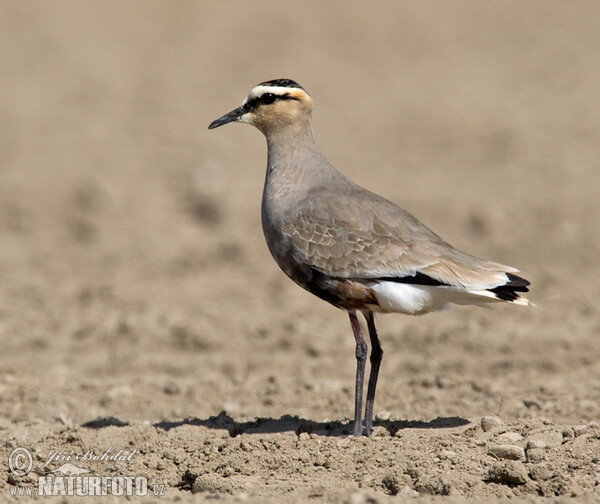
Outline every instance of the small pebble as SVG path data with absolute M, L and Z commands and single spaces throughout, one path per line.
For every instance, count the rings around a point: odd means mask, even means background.
M 242 451 L 246 452 L 250 452 L 252 451 L 252 447 L 249 443 L 243 442 L 241 442 L 239 446 Z
M 574 426 L 573 429 L 575 436 L 578 437 L 583 434 L 587 432 L 588 428 L 588 426 L 586 425 L 576 425 L 578 426 Z
M 314 464 L 316 466 L 322 466 L 324 467 L 328 465 L 326 457 L 322 454 L 318 454 L 315 459 Z
M 481 425 L 482 429 L 486 432 L 490 431 L 495 428 L 504 425 L 503 420 L 496 416 L 486 416 L 481 419 Z
M 546 457 L 546 450 L 541 448 L 528 448 L 526 453 L 527 459 L 528 462 L 532 462 L 534 463 L 543 461 Z
M 419 496 L 419 492 L 408 486 L 404 486 L 400 491 L 398 495 L 403 496 L 410 497 L 414 497 Z
M 441 460 L 450 460 L 455 459 L 457 455 L 456 452 L 449 450 L 443 450 L 436 456 Z
M 543 449 L 547 448 L 547 444 L 544 440 L 538 439 L 531 439 L 533 440 L 528 440 L 526 447 L 527 450 L 534 449 Z
M 72 426 L 73 424 L 72 420 L 71 419 L 67 417 L 65 413 L 60 413 L 56 418 L 56 420 L 66 426 Z
M 533 480 L 538 481 L 545 481 L 551 479 L 553 475 L 552 471 L 543 463 L 539 463 L 541 464 L 536 464 L 531 467 L 530 471 L 530 475 Z
M 197 477 L 192 486 L 192 493 L 206 492 L 218 494 L 221 493 L 230 493 L 231 489 L 227 479 L 214 474 L 204 474 Z
M 534 399 L 523 399 L 523 404 L 529 409 L 535 409 L 540 410 L 541 406 L 540 402 Z
M 374 437 L 389 437 L 390 435 L 389 431 L 384 427 L 382 426 L 376 426 L 374 427 L 373 427 L 371 436 Z
M 563 430 L 562 433 L 563 440 L 563 444 L 574 438 L 575 434 L 573 429 L 569 427 Z
M 376 414 L 375 419 L 377 421 L 385 421 L 389 420 L 391 416 L 391 412 L 389 411 L 381 411 Z
M 506 432 L 498 436 L 498 442 L 501 444 L 508 444 L 515 443 L 522 440 L 523 438 L 519 433 L 513 432 Z
M 395 496 L 399 493 L 401 489 L 400 482 L 396 474 L 392 473 L 391 474 L 387 474 L 383 477 L 382 482 L 383 487 L 384 487 L 388 494 Z
M 306 441 L 310 440 L 310 435 L 306 432 L 303 432 L 298 435 L 299 441 Z
M 520 446 L 512 445 L 492 445 L 488 450 L 488 454 L 494 457 L 499 459 L 516 460 L 521 460 L 525 459 L 525 454 L 524 450 Z

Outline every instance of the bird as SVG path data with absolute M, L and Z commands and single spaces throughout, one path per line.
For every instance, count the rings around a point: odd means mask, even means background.
M 478 305 L 501 302 L 524 306 L 533 304 L 521 294 L 529 291 L 530 282 L 516 274 L 518 269 L 479 258 L 456 249 L 401 207 L 353 182 L 330 164 L 317 146 L 312 123 L 313 100 L 304 88 L 292 79 L 274 79 L 254 86 L 240 106 L 212 122 L 208 128 L 212 129 L 234 122 L 251 124 L 265 135 L 268 149 L 267 166 L 261 205 L 262 227 L 269 251 L 283 272 L 301 287 L 348 314 L 355 341 L 356 368 L 353 436 L 370 435 L 373 429 L 373 412 L 376 388 L 383 352 L 375 324 L 375 313 L 394 313 L 420 315 L 449 308 L 449 304 Z M 369 378 L 363 420 L 362 413 L 364 381 L 368 349 L 358 317 L 360 311 L 365 318 L 371 345 Z

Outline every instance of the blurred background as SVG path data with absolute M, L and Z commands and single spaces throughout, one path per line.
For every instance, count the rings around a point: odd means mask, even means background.
M 136 420 L 213 415 L 224 409 L 236 416 L 299 414 L 315 420 L 351 415 L 354 345 L 346 316 L 299 289 L 281 273 L 269 255 L 260 229 L 260 200 L 267 152 L 261 133 L 241 124 L 207 132 L 209 122 L 238 106 L 255 83 L 282 77 L 297 80 L 315 99 L 314 124 L 320 146 L 333 165 L 359 183 L 405 207 L 452 244 L 471 253 L 518 267 L 532 283 L 531 298 L 539 308 L 458 309 L 425 318 L 387 317 L 380 323 L 385 353 L 378 404 L 400 418 L 421 418 L 440 414 L 481 415 L 484 408 L 502 408 L 505 415 L 520 415 L 525 407 L 507 397 L 558 395 L 544 413 L 564 418 L 597 416 L 599 331 L 600 173 L 598 163 L 600 63 L 597 2 L 521 1 L 320 2 L 98 1 L 41 1 L 0 2 L 0 390 L 3 416 L 11 420 L 68 418 L 80 423 L 105 414 Z M 453 386 L 435 395 L 429 388 L 440 376 Z M 474 380 L 490 394 L 482 394 L 463 380 Z

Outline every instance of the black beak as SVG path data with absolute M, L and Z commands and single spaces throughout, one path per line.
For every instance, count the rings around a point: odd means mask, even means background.
M 242 107 L 238 107 L 238 108 L 232 111 L 213 121 L 208 127 L 208 129 L 213 129 L 223 125 L 231 122 L 238 121 L 245 112 Z

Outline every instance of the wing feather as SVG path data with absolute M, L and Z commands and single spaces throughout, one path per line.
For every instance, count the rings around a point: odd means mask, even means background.
M 333 192 L 325 188 L 312 193 L 294 209 L 294 214 L 284 221 L 282 232 L 290 238 L 293 252 L 299 260 L 326 275 L 340 278 L 369 279 L 414 276 L 419 272 L 444 284 L 469 288 L 490 288 L 507 283 L 506 273 L 518 271 L 511 267 L 484 260 L 457 250 L 407 212 L 391 202 L 357 186 L 357 191 L 351 188 L 342 194 Z

